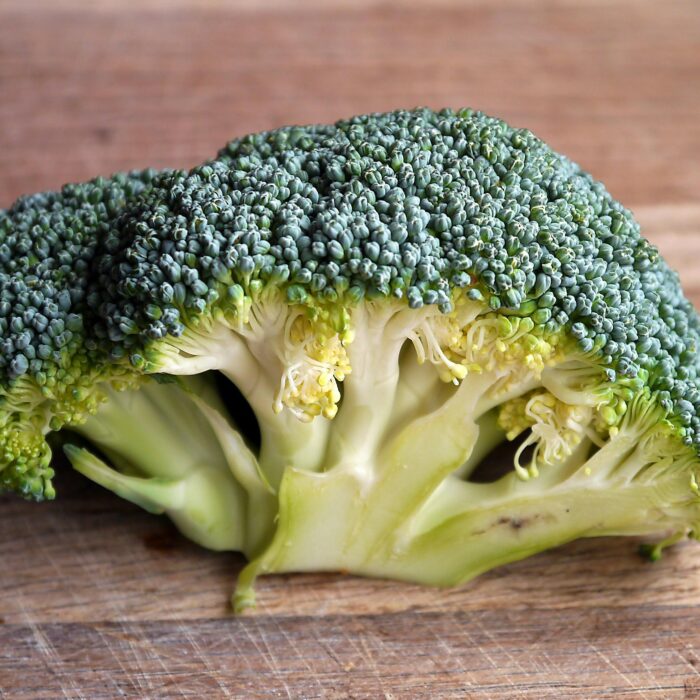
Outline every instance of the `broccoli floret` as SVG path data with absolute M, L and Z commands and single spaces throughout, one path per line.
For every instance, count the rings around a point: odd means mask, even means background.
M 674 274 L 641 234 L 632 216 L 586 173 L 531 134 L 477 112 L 420 109 L 356 117 L 330 126 L 290 127 L 230 142 L 215 159 L 196 168 L 100 182 L 95 195 L 59 201 L 72 218 L 33 229 L 48 203 L 26 199 L 0 218 L 2 286 L 11 290 L 15 276 L 30 289 L 36 276 L 29 240 L 63 240 L 78 229 L 80 242 L 63 257 L 72 276 L 50 269 L 51 292 L 62 334 L 73 317 L 75 351 L 51 350 L 48 370 L 32 364 L 45 340 L 34 334 L 17 344 L 34 299 L 11 296 L 2 325 L 6 424 L 33 438 L 26 445 L 8 431 L 5 486 L 40 498 L 50 488 L 17 476 L 25 463 L 49 468 L 45 432 L 69 425 L 102 454 L 68 445 L 65 450 L 76 469 L 147 509 L 168 513 L 183 532 L 207 547 L 242 550 L 252 560 L 240 577 L 235 602 L 239 609 L 252 603 L 252 583 L 261 572 L 336 570 L 443 585 L 458 584 L 484 571 L 578 537 L 618 534 L 652 535 L 672 533 L 668 542 L 700 531 L 698 342 L 700 322 Z M 486 455 L 503 440 L 516 443 L 511 469 L 490 484 L 472 478 Z M 234 425 L 250 409 L 261 433 L 259 448 Z M 214 374 L 222 375 L 249 406 L 222 401 Z M 104 192 L 119 189 L 118 206 L 104 207 Z
M 0 428 L 0 487 L 37 500 L 53 499 L 51 452 L 45 440 L 46 433 L 80 421 L 95 410 L 102 398 L 102 386 L 112 380 L 118 381 L 133 373 L 130 368 L 113 364 L 108 356 L 109 349 L 85 328 L 86 291 L 96 248 L 110 221 L 134 198 L 148 188 L 156 172 L 146 170 L 96 179 L 85 184 L 67 185 L 59 192 L 43 193 L 21 198 L 8 210 L 0 211 Z

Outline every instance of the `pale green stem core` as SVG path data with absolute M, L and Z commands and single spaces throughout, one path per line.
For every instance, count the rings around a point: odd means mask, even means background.
M 64 446 L 66 453 L 75 468 L 96 482 L 151 512 L 167 513 L 183 533 L 196 542 L 213 550 L 246 549 L 246 515 L 250 494 L 264 493 L 266 488 L 255 467 L 255 458 L 242 442 L 235 442 L 236 430 L 226 422 L 228 442 L 219 439 L 225 421 L 219 411 L 194 394 L 174 385 L 152 382 L 137 391 L 112 391 L 99 414 L 90 418 L 75 429 L 104 452 L 120 471 L 115 470 L 90 452 L 71 445 Z M 188 437 L 193 434 L 198 435 L 195 441 Z
M 74 468 L 85 476 L 123 498 L 130 501 L 152 513 L 166 513 L 182 533 L 191 540 L 207 548 L 220 551 L 239 550 L 245 548 L 245 496 L 236 483 L 227 473 L 208 464 L 193 465 L 183 477 L 178 478 L 129 476 L 116 471 L 87 450 L 68 444 L 64 449 Z
M 348 355 L 352 371 L 343 381 L 343 397 L 339 412 L 333 422 L 324 467 L 325 471 L 342 467 L 363 469 L 368 466 L 372 456 L 376 451 L 391 418 L 399 379 L 399 356 L 407 335 L 407 329 L 401 325 L 403 310 L 385 309 L 380 306 L 377 310 L 370 308 L 359 308 L 353 318 L 355 338 L 348 348 Z
M 638 435 L 631 431 L 620 434 L 586 460 L 591 444 L 586 440 L 564 463 L 552 467 L 546 482 L 522 481 L 512 472 L 491 484 L 471 484 L 448 474 L 455 459 L 449 452 L 420 466 L 421 453 L 407 461 L 407 451 L 400 442 L 392 446 L 384 460 L 385 476 L 369 486 L 353 474 L 343 473 L 322 477 L 291 471 L 286 476 L 280 492 L 281 506 L 277 537 L 261 558 L 251 563 L 242 574 L 234 602 L 239 610 L 253 603 L 252 584 L 258 574 L 277 571 L 350 570 L 357 573 L 443 586 L 459 584 L 489 569 L 581 537 L 612 535 L 654 535 L 667 530 L 684 531 L 698 515 L 698 500 L 689 487 L 690 475 L 686 469 L 667 469 L 659 479 L 643 480 L 643 471 L 633 478 L 625 469 L 617 476 L 615 466 L 625 462 L 633 453 Z M 402 477 L 391 481 L 398 465 L 405 465 Z M 472 432 L 470 440 L 473 445 L 478 437 Z
M 505 433 L 498 423 L 498 411 L 492 409 L 484 414 L 476 421 L 478 429 L 478 439 L 466 461 L 454 471 L 453 476 L 463 479 L 467 479 L 471 477 L 474 471 L 491 451 L 506 440 Z
M 148 388 L 108 405 L 80 430 L 119 466 L 119 473 L 85 450 L 66 450 L 78 471 L 153 512 L 166 512 L 186 535 L 210 548 L 240 549 L 253 559 L 240 576 L 234 604 L 238 610 L 252 604 L 254 578 L 268 572 L 345 569 L 358 573 L 446 586 L 464 581 L 496 565 L 515 560 L 578 537 L 617 534 L 655 534 L 668 530 L 685 533 L 699 519 L 696 481 L 686 455 L 655 457 L 643 438 L 650 435 L 658 416 L 642 402 L 629 410 L 619 430 L 598 450 L 587 435 L 560 464 L 542 465 L 539 476 L 523 482 L 513 470 L 490 485 L 466 482 L 485 455 L 505 437 L 497 422 L 497 406 L 543 385 L 540 379 L 516 366 L 470 373 L 456 386 L 442 381 L 431 362 L 444 363 L 442 372 L 459 370 L 435 343 L 445 328 L 424 326 L 433 310 L 414 311 L 399 304 L 370 302 L 353 310 L 354 339 L 346 348 L 352 372 L 343 380 L 339 412 L 333 421 L 319 417 L 303 423 L 289 409 L 277 414 L 273 407 L 284 368 L 284 352 L 276 345 L 288 330 L 279 309 L 257 308 L 247 328 L 234 329 L 222 324 L 179 340 L 179 345 L 163 348 L 162 372 L 183 376 L 216 368 L 235 384 L 252 407 L 261 429 L 261 451 L 256 459 L 218 405 L 195 394 L 186 399 L 187 411 L 173 402 L 150 401 Z M 544 372 L 544 385 L 562 400 L 595 403 L 596 398 L 580 388 L 576 378 L 597 371 L 574 362 Z M 429 347 L 416 346 L 423 365 L 405 345 L 421 342 L 416 333 L 422 326 Z M 182 444 L 194 430 L 200 437 Z
M 335 563 L 319 567 L 323 569 L 345 568 L 344 562 L 352 565 L 383 552 L 402 527 L 416 516 L 440 484 L 468 460 L 478 438 L 480 413 L 476 407 L 502 375 L 496 372 L 468 375 L 437 410 L 408 421 L 385 445 L 368 452 L 363 449 L 363 443 L 346 444 L 346 452 L 332 469 L 323 474 L 312 474 L 293 468 L 286 472 L 280 490 L 280 515 L 275 537 L 265 553 L 250 565 L 241 577 L 235 605 L 240 608 L 251 604 L 252 582 L 257 574 L 290 566 L 296 569 L 310 553 L 303 554 L 296 541 L 311 545 L 307 539 L 315 531 L 318 548 Z M 383 428 L 390 422 L 387 416 Z M 329 554 L 334 547 L 337 554 Z

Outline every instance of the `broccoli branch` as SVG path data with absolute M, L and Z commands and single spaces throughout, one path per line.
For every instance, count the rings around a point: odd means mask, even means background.
M 76 469 L 96 482 L 152 512 L 167 513 L 183 533 L 198 543 L 213 549 L 248 550 L 249 542 L 261 540 L 260 533 L 251 538 L 251 521 L 258 531 L 270 530 L 275 514 L 275 503 L 255 458 L 233 425 L 224 418 L 222 405 L 207 403 L 216 399 L 204 381 L 188 380 L 190 384 L 147 382 L 140 389 L 122 391 L 106 388 L 107 400 L 99 412 L 73 429 L 99 448 L 117 468 L 110 467 L 105 461 L 85 450 L 69 444 L 63 448 Z M 255 518 L 249 511 L 255 509 Z

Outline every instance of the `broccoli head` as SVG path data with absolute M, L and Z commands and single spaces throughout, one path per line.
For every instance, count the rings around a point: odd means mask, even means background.
M 130 173 L 20 200 L 0 216 L 2 487 L 35 499 L 53 497 L 50 434 L 54 430 L 76 470 L 151 511 L 167 513 L 186 535 L 210 548 L 240 550 L 250 557 L 234 598 L 238 609 L 250 604 L 256 575 L 277 571 L 336 570 L 443 585 L 458 584 L 488 569 L 579 537 L 618 534 L 683 536 L 700 531 L 700 405 L 697 313 L 683 295 L 677 276 L 643 237 L 633 217 L 598 182 L 529 132 L 472 110 L 414 110 L 356 117 L 330 126 L 290 127 L 233 140 L 212 160 L 189 171 Z M 515 442 L 511 466 L 489 484 L 474 476 L 486 456 L 503 441 Z

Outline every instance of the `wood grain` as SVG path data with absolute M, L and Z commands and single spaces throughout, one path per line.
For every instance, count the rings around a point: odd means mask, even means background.
M 365 698 L 480 697 L 493 699 L 582 697 L 587 698 L 697 698 L 700 694 L 700 678 L 696 670 L 700 657 L 687 640 L 695 634 L 692 608 L 658 606 L 642 617 L 632 610 L 599 608 L 584 616 L 577 610 L 490 610 L 459 612 L 278 618 L 271 617 L 185 622 L 105 622 L 6 626 L 0 629 L 0 649 L 13 649 L 9 658 L 0 651 L 0 673 L 12 671 L 20 659 L 27 677 L 22 691 L 34 700 L 53 699 L 59 686 L 67 697 L 107 698 L 118 697 L 223 697 L 232 687 L 239 698 Z
M 338 2 L 275 0 L 262 8 L 252 0 L 0 1 L 0 207 L 22 193 L 60 186 L 64 182 L 143 165 L 186 167 L 210 156 L 232 136 L 292 122 L 326 121 L 359 112 L 417 105 L 473 105 L 532 129 L 590 170 L 635 211 L 644 231 L 678 270 L 690 297 L 700 306 L 700 7 L 696 1 L 651 1 L 507 0 L 496 5 L 480 0 L 367 0 Z M 226 604 L 243 561 L 238 555 L 208 553 L 185 541 L 165 520 L 151 516 L 65 470 L 58 478 L 59 500 L 41 506 L 0 498 L 0 698 L 271 698 L 700 698 L 700 546 L 681 544 L 653 566 L 637 558 L 634 539 L 584 540 L 487 574 L 460 589 L 442 590 L 336 575 L 277 576 L 260 580 L 258 610 L 236 619 Z
M 328 121 L 351 113 L 425 104 L 434 107 L 472 105 L 528 127 L 592 171 L 626 204 L 694 201 L 700 169 L 700 90 L 696 89 L 700 66 L 698 4 L 673 0 L 660 11 L 658 2 L 612 3 L 590 10 L 588 3 L 542 3 L 541 10 L 523 2 L 434 9 L 419 2 L 335 10 L 289 6 L 274 11 L 164 10 L 83 12 L 77 9 L 33 11 L 10 4 L 3 14 L 0 45 L 0 204 L 20 194 L 115 170 L 144 166 L 187 166 L 208 158 L 232 136 L 294 122 Z

